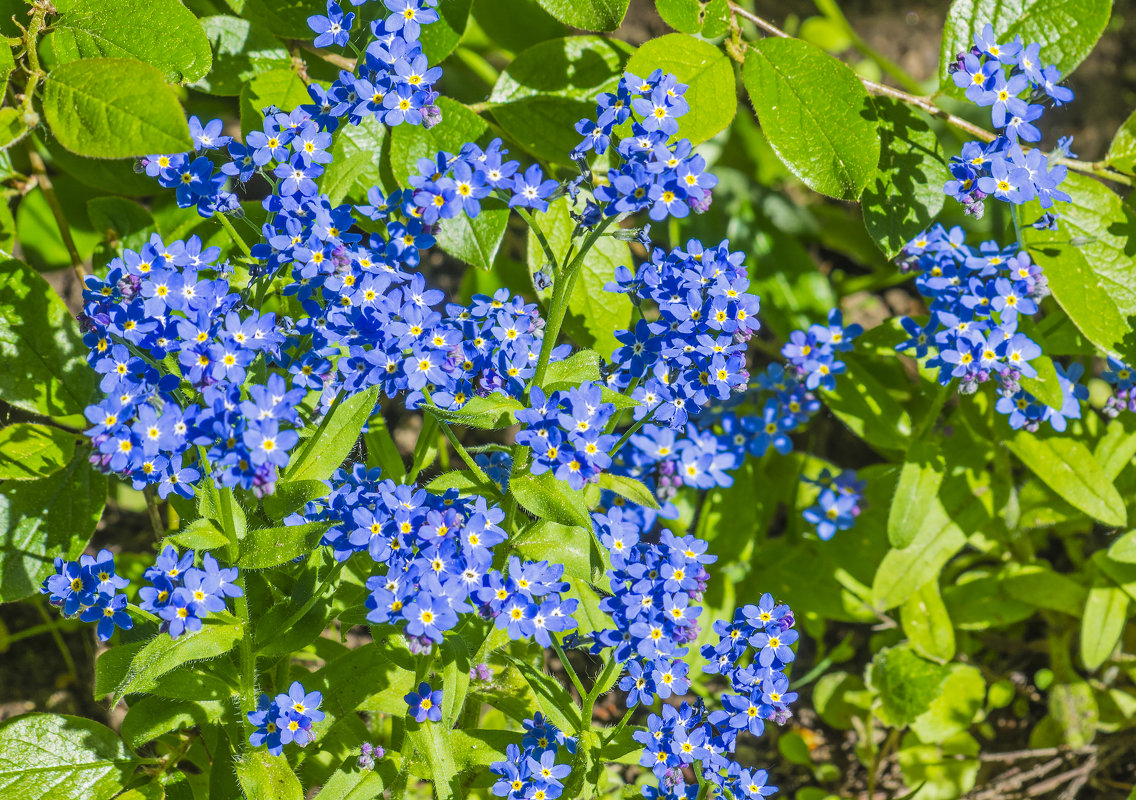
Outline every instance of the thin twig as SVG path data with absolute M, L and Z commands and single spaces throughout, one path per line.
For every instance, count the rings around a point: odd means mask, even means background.
M 937 106 L 931 98 L 917 96 L 861 77 L 861 82 L 869 92 L 875 95 L 889 97 L 919 108 L 929 114 L 986 142 L 993 141 L 997 135 Z M 1064 165 L 1071 170 L 1095 176 L 1128 186 L 1136 186 L 1136 180 L 1129 176 L 1115 171 L 1102 162 L 1088 162 L 1066 157 L 1053 158 L 1053 163 Z M 770 35 L 785 38 L 791 38 L 788 33 L 762 18 L 731 2 L 730 7 L 732 13 L 749 21 Z
M 25 147 L 38 185 L 41 189 L 56 223 L 63 243 L 68 252 L 81 289 L 84 285 L 84 280 L 87 274 L 81 257 L 73 240 L 67 220 L 47 172 L 45 163 L 30 140 L 25 142 Z

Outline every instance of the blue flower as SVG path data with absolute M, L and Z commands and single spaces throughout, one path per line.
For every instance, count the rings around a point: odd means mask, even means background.
M 433 690 L 427 682 L 421 682 L 416 690 L 407 694 L 404 699 L 408 705 L 408 712 L 417 722 L 422 723 L 427 721 L 436 722 L 441 721 L 442 711 L 441 707 L 443 695 L 441 689 Z

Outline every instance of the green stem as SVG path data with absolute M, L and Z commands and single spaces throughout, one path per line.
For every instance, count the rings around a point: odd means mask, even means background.
M 243 723 L 246 729 L 246 735 L 251 729 L 247 714 L 256 710 L 256 671 L 255 656 L 252 651 L 252 629 L 248 603 L 248 594 L 243 573 L 236 582 L 245 591 L 235 599 L 236 612 L 242 626 L 238 655 L 240 702 Z M 240 550 L 240 543 L 232 504 L 234 500 L 232 490 L 228 489 L 217 490 L 214 486 L 213 491 L 220 511 L 225 535 L 228 539 L 227 553 L 230 564 L 238 564 Z
M 290 629 L 295 623 L 299 621 L 324 594 L 331 583 L 339 574 L 346 562 L 337 562 L 331 568 L 326 576 L 308 600 L 301 608 L 291 615 L 289 619 L 280 626 L 282 630 Z
M 636 710 L 637 706 L 628 708 L 618 724 L 607 732 L 607 737 L 606 742 L 611 743 L 627 725 Z
M 67 667 L 69 676 L 73 685 L 77 685 L 79 680 L 75 663 L 64 641 L 54 618 L 46 610 L 40 595 L 34 595 L 34 604 L 44 623 L 49 626 L 51 636 Z
M 214 215 L 226 230 L 232 240 L 244 254 L 246 258 L 252 259 L 251 249 L 245 241 L 240 235 L 225 214 L 218 213 Z
M 1010 208 L 1012 221 L 1016 240 L 1019 247 L 1024 248 L 1021 232 L 1021 226 L 1018 207 L 1016 204 L 1011 204 Z
M 493 87 L 497 82 L 500 73 L 492 64 L 478 53 L 466 47 L 458 47 L 452 54 L 489 87 Z
M 584 703 L 581 721 L 582 730 L 590 728 L 595 704 L 601 693 L 607 690 L 613 675 L 622 669 L 622 663 L 614 658 L 609 658 L 603 670 L 596 680 Z
M 474 474 L 478 481 L 495 488 L 494 483 L 478 464 L 458 439 L 456 435 L 445 421 L 439 419 L 437 423 L 442 433 L 466 465 Z
M 415 447 L 411 469 L 406 476 L 405 483 L 410 484 L 415 483 L 419 474 L 426 464 L 426 458 L 432 445 L 437 428 L 437 419 L 431 414 L 423 413 L 423 424 Z
M 56 628 L 69 632 L 85 626 L 77 619 L 57 619 L 26 628 L 13 633 L 7 634 L 0 640 L 5 646 L 9 646 L 13 643 L 45 633 L 49 633 Z
M 542 229 L 531 213 L 519 207 L 517 210 L 522 218 L 533 232 L 545 255 L 552 267 L 554 277 L 559 277 L 559 263 Z
M 81 287 L 85 285 L 84 280 L 86 273 L 83 261 L 71 234 L 71 230 L 60 202 L 54 190 L 53 184 L 47 173 L 46 166 L 42 158 L 30 140 L 26 140 L 25 147 L 33 172 L 54 219 L 62 241 L 70 257 L 72 266 L 75 272 Z
M 912 441 L 917 442 L 922 440 L 938 418 L 942 408 L 947 398 L 951 386 L 951 382 L 945 385 L 938 385 L 933 398 L 931 406 L 912 436 Z
M 552 638 L 553 647 L 564 667 L 571 681 L 582 699 L 586 697 L 587 693 L 584 688 L 582 682 L 568 659 L 566 654 L 560 642 Z
M 147 621 L 153 622 L 160 625 L 162 621 L 158 616 L 132 603 L 127 603 L 127 610 L 137 616 L 142 618 Z
M 606 217 L 591 231 L 576 255 L 555 278 L 548 319 L 545 327 L 539 358 L 530 386 L 542 386 L 546 374 L 552 351 L 555 347 L 567 310 L 576 278 L 584 259 L 599 238 L 616 217 Z
M 151 524 L 157 538 L 160 540 L 165 536 L 165 526 L 162 522 L 154 491 L 152 486 L 146 486 L 143 491 L 149 517 Z
M 630 438 L 636 432 L 646 424 L 653 419 L 658 407 L 658 405 L 642 418 L 634 423 L 625 431 L 621 437 L 609 452 L 609 456 L 614 456 Z

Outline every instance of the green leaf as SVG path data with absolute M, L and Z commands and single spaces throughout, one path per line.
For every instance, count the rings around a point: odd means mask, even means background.
M 576 526 L 586 529 L 591 525 L 591 520 L 581 492 L 573 491 L 568 484 L 553 477 L 553 472 L 546 472 L 535 476 L 526 472 L 512 477 L 509 484 L 509 490 L 525 510 L 540 519 Z
M 1086 601 L 1086 589 L 1075 580 L 1053 570 L 1045 563 L 1020 564 L 1011 562 L 1004 567 L 999 574 L 1004 593 L 1010 598 L 1031 604 L 1036 607 L 1079 617 Z
M 905 458 L 887 518 L 887 530 L 889 542 L 895 547 L 903 548 L 910 544 L 918 532 L 920 524 L 926 515 L 928 506 L 937 501 L 937 496 L 944 477 L 945 465 L 938 442 L 930 438 L 912 442 Z
M 555 163 L 568 163 L 570 151 L 579 143 L 580 137 L 574 125 L 582 118 L 594 115 L 596 95 L 613 90 L 634 48 L 619 41 L 596 36 L 573 36 L 540 42 L 519 53 L 500 75 L 489 97 L 493 115 L 504 130 L 538 158 Z
M 397 778 L 397 774 L 393 762 L 380 760 L 373 771 L 359 770 L 356 765 L 356 757 L 353 755 L 348 757 L 322 786 L 314 800 L 372 800 L 383 796 L 384 789 Z
M 471 218 L 465 213 L 441 221 L 436 237 L 437 244 L 450 255 L 470 265 L 483 270 L 491 270 L 505 235 L 511 210 L 499 200 L 486 198 L 477 217 Z
M 576 279 L 563 328 L 564 332 L 582 346 L 594 348 L 598 353 L 610 355 L 620 345 L 615 337 L 615 331 L 627 328 L 631 320 L 632 305 L 626 294 L 605 291 L 604 286 L 613 280 L 615 269 L 620 266 L 629 266 L 633 263 L 629 244 L 611 237 L 601 237 L 590 250 Z M 561 262 L 567 256 L 576 226 L 570 215 L 569 205 L 566 197 L 551 204 L 548 211 L 537 218 L 551 250 Z M 539 270 L 547 261 L 534 233 L 530 229 L 527 246 L 527 260 L 531 273 Z M 546 387 L 553 381 L 546 376 Z M 551 291 L 544 294 L 550 298 Z
M 51 416 L 82 414 L 95 389 L 95 374 L 86 363 L 87 346 L 83 342 L 77 323 L 62 300 L 42 277 L 19 260 L 9 259 L 0 262 L 0 360 L 5 368 L 0 370 L 0 399 L 26 411 Z
M 65 467 L 72 459 L 75 449 L 75 436 L 58 428 L 28 423 L 17 423 L 0 429 L 0 480 L 31 480 L 52 475 Z
M 1019 35 L 1025 43 L 1040 43 L 1045 63 L 1054 63 L 1065 78 L 1090 53 L 1107 25 L 1112 5 L 1111 0 L 955 0 L 950 7 L 944 27 L 940 57 L 940 84 L 943 89 L 956 94 L 960 93 L 948 73 L 949 66 L 954 63 L 959 52 L 968 51 L 973 45 L 974 35 L 990 22 L 999 42 L 1009 42 Z
M 867 92 L 859 78 L 845 65 L 813 45 L 797 39 L 769 37 L 749 47 L 743 69 L 743 79 L 763 131 L 775 153 L 796 176 L 815 191 L 840 199 L 856 200 L 876 173 L 881 147 L 875 113 Z
M 242 136 L 247 137 L 252 130 L 261 130 L 263 123 L 263 109 L 269 106 L 274 106 L 288 113 L 301 104 L 310 102 L 311 98 L 303 81 L 293 69 L 275 69 L 260 73 L 240 90 L 240 113 Z
M 599 580 L 604 573 L 605 561 L 594 545 L 591 534 L 587 529 L 545 521 L 539 521 L 527 527 L 516 537 L 515 546 L 517 553 L 527 560 L 534 561 L 545 560 L 565 566 L 565 577 L 588 581 Z
M 430 64 L 439 64 L 456 49 L 467 28 L 471 9 L 472 0 L 440 0 L 435 9 L 439 17 L 436 22 L 422 26 L 420 36 L 421 46 Z
M 1050 688 L 1048 699 L 1049 710 L 1062 732 L 1065 743 L 1071 747 L 1078 748 L 1087 745 L 1096 736 L 1097 726 L 1100 720 L 1100 711 L 1092 686 L 1086 681 L 1056 684 Z
M 283 479 L 290 482 L 297 481 L 326 480 L 344 461 L 355 447 L 362 429 L 375 409 L 379 387 L 375 385 L 369 389 L 346 397 L 336 404 L 324 417 L 316 431 L 294 452 Z
M 138 763 L 115 733 L 97 722 L 77 716 L 33 713 L 8 719 L 0 725 L 0 787 L 8 796 L 22 800 L 58 800 L 62 798 L 81 798 L 85 800 L 107 800 L 119 792 Z
M 835 390 L 821 392 L 825 405 L 859 437 L 875 448 L 884 451 L 906 451 L 911 433 L 911 416 L 889 393 L 887 389 L 877 379 L 867 364 L 849 353 L 844 353 L 841 357 L 847 367 L 846 373 L 838 378 Z
M 605 32 L 614 31 L 620 26 L 629 6 L 630 0 L 537 0 L 540 6 L 558 20 L 568 25 L 585 30 Z
M 648 487 L 640 481 L 626 476 L 621 476 L 608 473 L 602 473 L 599 478 L 598 485 L 602 488 L 610 491 L 638 505 L 658 510 L 659 506 L 655 497 Z
M 690 111 L 679 119 L 679 136 L 689 139 L 693 145 L 709 139 L 729 126 L 737 111 L 737 90 L 733 66 L 729 58 L 715 46 L 682 33 L 672 33 L 648 41 L 637 50 L 625 66 L 628 72 L 645 77 L 656 69 L 672 74 L 689 87 L 683 98 L 690 104 Z
M 43 100 L 44 115 L 53 134 L 64 147 L 77 154 L 97 158 L 123 158 L 158 153 L 178 153 L 192 150 L 192 141 L 181 105 L 158 69 L 133 59 L 115 58 L 86 58 L 59 65 L 45 78 Z
M 276 69 L 289 69 L 291 64 L 291 58 L 287 50 L 278 39 L 247 20 L 234 16 L 219 15 L 202 18 L 200 24 L 212 50 L 213 69 L 196 82 L 192 88 L 214 95 L 239 96 L 243 85 L 261 73 Z
M 912 648 L 904 645 L 882 649 L 874 658 L 869 669 L 869 682 L 879 695 L 878 715 L 884 723 L 895 727 L 903 727 L 911 723 L 930 708 L 948 674 L 945 668 L 920 657 Z
M 209 519 L 201 518 L 194 521 L 179 532 L 169 535 L 162 541 L 172 543 L 181 548 L 205 551 L 212 550 L 228 546 L 230 540 Z
M 35 593 L 44 579 L 53 573 L 53 560 L 56 555 L 72 561 L 82 554 L 102 514 L 107 494 L 107 478 L 93 468 L 88 461 L 89 448 L 77 448 L 66 467 L 50 476 L 33 480 L 0 483 L 0 602 L 14 601 Z
M 177 0 L 78 0 L 64 10 L 52 26 L 51 43 L 59 63 L 102 57 L 140 60 L 158 69 L 166 81 L 173 83 L 189 83 L 202 79 L 211 69 L 211 55 L 209 42 L 196 17 Z
M 331 149 L 333 160 L 325 166 L 325 171 L 320 180 L 320 187 L 328 194 L 332 204 L 337 205 L 349 197 L 362 202 L 367 190 L 374 186 L 382 186 L 380 166 L 387 129 L 376 117 L 367 116 L 360 125 L 344 125 L 337 131 Z
M 703 3 L 698 0 L 656 0 L 656 10 L 663 21 L 679 32 L 692 34 L 700 32 L 703 24 Z
M 928 709 L 911 723 L 911 727 L 923 743 L 940 743 L 969 728 L 981 711 L 986 694 L 986 684 L 981 672 L 977 667 L 965 664 L 951 664 L 940 690 Z
M 1005 440 L 1006 445 L 1019 459 L 1028 468 L 1057 494 L 1083 512 L 1107 525 L 1118 527 L 1127 523 L 1127 513 L 1123 499 L 1086 446 L 1078 440 L 1060 436 L 1044 438 L 1022 431 Z
M 518 658 L 508 654 L 502 654 L 503 659 L 520 673 L 533 691 L 541 710 L 552 723 L 570 735 L 580 729 L 580 710 L 565 687 L 553 677 Z
M 471 664 L 469 648 L 464 638 L 459 635 L 445 637 L 442 644 L 441 659 L 442 685 L 446 688 L 443 693 L 442 718 L 439 724 L 447 728 L 455 727 L 461 715 L 469 689 Z
M 1132 564 L 1136 564 L 1136 530 L 1129 531 L 1118 538 L 1108 549 L 1108 556 L 1115 561 Z
M 7 107 L 0 109 L 0 150 L 6 149 L 22 140 L 30 130 L 24 116 L 18 109 Z
M 136 749 L 166 733 L 196 726 L 204 726 L 220 719 L 225 706 L 222 702 L 212 700 L 196 701 L 171 699 L 148 695 L 131 704 L 121 724 L 122 737 L 132 748 Z
M 272 756 L 263 749 L 251 749 L 246 751 L 246 755 L 236 762 L 237 777 L 246 797 L 262 800 L 303 800 L 303 790 L 301 784 L 284 756 Z
M 390 133 L 390 149 L 391 171 L 400 185 L 407 188 L 409 176 L 418 174 L 417 161 L 423 158 L 433 159 L 439 151 L 457 153 L 465 143 L 478 141 L 488 129 L 488 124 L 466 106 L 443 95 L 438 99 L 437 104 L 442 113 L 441 121 L 428 130 L 420 126 L 402 125 L 396 126 Z
M 939 590 L 938 579 L 929 582 L 905 601 L 901 607 L 901 616 L 903 629 L 915 650 L 924 657 L 942 662 L 950 661 L 954 657 L 956 645 L 953 627 Z
M 576 387 L 585 382 L 602 382 L 601 364 L 603 359 L 593 350 L 582 350 L 575 353 L 566 359 L 549 363 L 544 382 L 544 389 L 549 392 L 561 389 Z
M 1023 388 L 1043 403 L 1059 410 L 1064 402 L 1064 393 L 1059 382 L 1058 377 L 1054 363 L 1050 357 L 1043 354 L 1029 363 L 1039 372 L 1036 377 L 1022 377 L 1019 382 Z
M 1136 213 L 1107 187 L 1090 177 L 1070 173 L 1062 187 L 1072 198 L 1071 202 L 1057 202 L 1053 208 L 1061 217 L 1060 231 L 1040 231 L 1031 227 L 1022 227 L 1022 239 L 1031 256 L 1043 268 L 1054 297 L 1077 327 L 1087 338 L 1106 351 L 1117 354 L 1130 363 L 1136 360 L 1136 338 L 1132 318 L 1136 313 L 1136 267 L 1129 241 L 1136 229 Z M 1043 211 L 1035 200 L 1021 207 L 1022 220 L 1032 223 Z
M 176 639 L 161 633 L 143 646 L 134 656 L 124 676 L 113 692 L 117 700 L 128 694 L 150 692 L 164 675 L 187 663 L 214 658 L 231 650 L 240 639 L 243 630 L 237 622 L 215 615 L 206 619 L 202 629 L 195 633 L 184 633 Z
M 472 397 L 461 409 L 449 410 L 430 406 L 426 407 L 431 414 L 448 423 L 489 430 L 505 428 L 516 424 L 514 413 L 524 407 L 518 400 L 498 392 L 495 392 L 485 397 Z
M 1080 629 L 1080 655 L 1087 670 L 1095 671 L 1110 657 L 1119 642 L 1124 631 L 1128 615 L 1129 600 L 1128 595 L 1105 578 L 1098 578 L 1089 591 Z
M 249 531 L 241 542 L 238 566 L 243 569 L 264 569 L 282 564 L 313 551 L 331 524 L 320 522 L 291 526 L 283 526 Z
M 440 494 L 451 488 L 458 489 L 459 493 L 465 496 L 492 495 L 499 489 L 494 485 L 482 483 L 476 480 L 472 471 L 467 469 L 462 469 L 445 472 L 430 481 L 425 488 L 430 492 Z
M 866 229 L 889 260 L 895 258 L 912 238 L 927 228 L 942 209 L 945 197 L 943 186 L 951 177 L 946 165 L 939 140 L 930 126 L 926 115 L 896 100 L 879 97 L 873 100 L 879 121 L 881 155 L 875 175 L 870 179 L 861 198 L 862 211 Z M 902 197 L 904 202 L 896 202 L 897 197 Z

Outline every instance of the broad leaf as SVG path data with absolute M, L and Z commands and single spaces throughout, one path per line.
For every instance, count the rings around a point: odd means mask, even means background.
M 954 0 L 945 21 L 940 56 L 940 85 L 953 93 L 959 91 L 947 71 L 960 52 L 967 51 L 974 45 L 974 36 L 989 22 L 999 42 L 1008 42 L 1020 35 L 1025 44 L 1039 42 L 1045 64 L 1054 63 L 1065 78 L 1090 53 L 1107 25 L 1112 7 L 1111 0 Z
M 638 505 L 658 510 L 659 505 L 654 495 L 647 486 L 640 481 L 626 476 L 621 476 L 608 473 L 602 473 L 599 478 L 598 483 L 601 488 L 612 492 Z
M 595 36 L 573 36 L 540 42 L 521 52 L 500 75 L 489 97 L 493 115 L 505 131 L 540 159 L 557 163 L 569 163 L 569 152 L 580 142 L 581 136 L 574 127 L 581 118 L 594 117 L 597 94 L 614 89 L 634 48 L 619 41 Z
M 365 201 L 366 193 L 373 186 L 384 186 L 379 172 L 387 129 L 377 118 L 368 116 L 358 125 L 343 125 L 336 132 L 331 149 L 333 160 L 325 166 L 325 171 L 319 181 L 321 189 L 328 194 L 332 204 L 336 205 L 348 199 L 361 203 Z
M 158 69 L 166 81 L 173 83 L 188 83 L 202 79 L 211 69 L 211 55 L 208 38 L 193 13 L 177 0 L 75 0 L 52 26 L 51 43 L 59 63 L 98 57 L 137 59 Z
M 1129 599 L 1126 593 L 1103 577 L 1097 580 L 1089 591 L 1080 630 L 1080 648 L 1081 658 L 1086 668 L 1091 671 L 1098 669 L 1111 655 L 1123 634 L 1128 615 Z
M 284 475 L 285 481 L 320 481 L 328 479 L 354 449 L 363 428 L 375 409 L 379 387 L 375 385 L 369 389 L 346 397 L 332 407 L 324 417 L 316 431 L 294 452 Z
M 591 520 L 581 492 L 573 491 L 567 483 L 554 478 L 552 472 L 546 472 L 536 476 L 526 473 L 512 477 L 509 484 L 509 489 L 523 508 L 539 519 L 587 528 L 591 525 Z
M 879 706 L 876 711 L 885 723 L 897 727 L 902 727 L 911 723 L 930 708 L 947 676 L 946 668 L 921 658 L 909 647 L 898 646 L 883 649 L 875 656 L 869 669 L 869 681 L 879 695 Z
M 187 663 L 214 658 L 231 650 L 238 642 L 242 633 L 241 626 L 234 621 L 213 614 L 206 620 L 201 630 L 195 633 L 184 633 L 175 640 L 167 634 L 159 634 L 136 652 L 123 678 L 115 688 L 114 693 L 116 700 L 128 694 L 149 692 L 164 675 Z
M 865 188 L 861 201 L 865 225 L 879 247 L 889 259 L 895 258 L 907 242 L 930 225 L 944 205 L 943 185 L 951 176 L 945 164 L 941 146 L 925 115 L 909 106 L 888 98 L 875 98 L 874 103 L 879 120 L 881 155 L 876 172 Z
M 1136 215 L 1115 193 L 1093 178 L 1071 173 L 1061 187 L 1073 200 L 1056 203 L 1053 210 L 1060 215 L 1059 231 L 1044 231 L 1024 226 L 1022 239 L 1030 254 L 1043 269 L 1053 296 L 1084 335 L 1104 350 L 1121 355 L 1129 363 L 1136 361 L 1136 335 L 1132 319 L 1136 312 L 1136 264 L 1128 241 L 1136 231 Z M 1042 210 L 1035 200 L 1021 208 L 1022 220 L 1028 224 L 1041 215 Z
M 233 16 L 218 15 L 202 18 L 200 23 L 212 51 L 213 69 L 194 84 L 193 88 L 210 94 L 230 96 L 238 96 L 244 84 L 260 73 L 275 69 L 288 69 L 291 64 L 291 58 L 287 50 L 278 39 L 247 20 Z
M 325 532 L 330 527 L 330 523 L 318 522 L 292 526 L 285 526 L 248 531 L 241 543 L 238 566 L 243 569 L 263 569 L 279 565 L 313 552 Z
M 428 412 L 448 423 L 489 430 L 500 429 L 516 424 L 515 412 L 522 409 L 523 405 L 517 400 L 497 391 L 485 397 L 473 397 L 460 409 L 450 410 L 433 407 L 427 407 Z
M 107 494 L 107 478 L 89 465 L 87 448 L 77 449 L 65 468 L 47 477 L 25 481 L 9 481 L 0 485 L 0 602 L 14 601 L 35 593 L 44 579 L 53 573 L 53 559 L 58 556 L 68 560 L 77 559 L 83 552 L 102 514 Z
M 76 440 L 74 435 L 58 428 L 28 423 L 17 423 L 0 429 L 0 480 L 32 480 L 54 474 L 65 467 L 71 460 L 74 453 Z
M 847 367 L 846 373 L 837 380 L 835 390 L 821 392 L 825 405 L 858 436 L 877 449 L 884 451 L 906 450 L 911 432 L 910 414 L 889 394 L 887 389 L 875 376 L 868 363 L 849 353 L 840 355 Z M 874 367 L 878 362 L 870 362 Z
M 434 159 L 437 153 L 442 151 L 458 153 L 465 143 L 478 141 L 488 129 L 488 124 L 466 106 L 443 95 L 438 99 L 437 104 L 442 114 L 440 122 L 428 130 L 420 126 L 398 125 L 390 132 L 390 149 L 391 171 L 400 185 L 406 188 L 410 176 L 418 174 L 418 159 Z
M 540 6 L 559 21 L 577 28 L 585 30 L 605 32 L 614 31 L 620 26 L 629 6 L 630 0 L 537 0 Z
M 0 787 L 7 796 L 24 800 L 55 800 L 59 798 L 82 798 L 86 800 L 107 800 L 119 792 L 138 763 L 115 733 L 99 723 L 78 716 L 34 713 L 12 718 L 0 724 Z
M 149 696 L 132 703 L 122 722 L 121 729 L 123 738 L 131 747 L 136 749 L 168 732 L 196 726 L 204 726 L 220 719 L 225 707 L 223 702 L 215 700 L 171 700 L 165 697 Z
M 813 45 L 797 39 L 769 37 L 749 47 L 743 70 L 743 79 L 763 132 L 777 155 L 793 173 L 814 190 L 839 199 L 856 200 L 876 173 L 881 151 L 875 112 L 866 89 L 850 68 Z
M 242 135 L 246 137 L 251 131 L 263 129 L 263 109 L 272 106 L 284 111 L 292 111 L 301 104 L 308 103 L 311 99 L 306 86 L 298 74 L 293 69 L 273 69 L 259 74 L 243 87 L 240 92 L 240 115 Z
M 0 400 L 30 412 L 52 416 L 80 415 L 95 392 L 95 374 L 86 363 L 87 350 L 76 322 L 61 299 L 44 279 L 24 263 L 13 259 L 0 262 L 0 361 L 5 365 L 0 371 Z
M 1086 446 L 1078 440 L 1062 436 L 1043 438 L 1023 431 L 1006 440 L 1006 444 L 1025 466 L 1061 497 L 1080 510 L 1107 525 L 1118 527 L 1124 525 L 1127 520 L 1127 513 L 1123 499 Z
M 1108 551 L 1108 556 L 1115 561 L 1132 564 L 1136 564 L 1136 530 L 1129 531 L 1118 538 L 1110 547 Z
M 526 528 L 516 537 L 515 546 L 517 553 L 524 559 L 530 561 L 546 561 L 564 566 L 564 577 L 589 581 L 598 580 L 604 573 L 604 559 L 595 546 L 590 532 L 583 528 L 545 521 L 539 521 Z
M 63 146 L 77 154 L 97 158 L 122 158 L 159 153 L 178 153 L 192 150 L 192 141 L 181 105 L 159 69 L 133 59 L 115 58 L 86 58 L 59 65 L 45 79 L 43 99 L 44 114 L 53 134 Z
M 535 694 L 541 710 L 552 723 L 570 735 L 579 730 L 580 724 L 580 710 L 565 687 L 550 675 L 513 656 L 503 654 L 504 660 L 520 672 Z
M 902 627 L 913 647 L 921 656 L 942 662 L 950 661 L 954 656 L 956 646 L 953 627 L 940 593 L 937 580 L 932 580 L 911 596 L 901 607 Z
M 906 547 L 916 536 L 929 507 L 935 503 L 944 477 L 945 465 L 938 442 L 931 438 L 913 442 L 909 449 L 902 467 L 887 519 L 887 530 L 889 542 L 894 546 L 900 548 Z
M 955 663 L 948 666 L 948 672 L 939 692 L 928 709 L 911 723 L 911 728 L 923 742 L 938 743 L 968 729 L 980 713 L 986 696 L 986 683 L 981 671 L 976 666 Z
M 704 41 L 685 34 L 673 33 L 650 40 L 640 47 L 627 63 L 626 70 L 644 78 L 656 69 L 675 75 L 680 83 L 689 85 L 684 97 L 691 110 L 679 119 L 679 136 L 697 144 L 707 140 L 726 128 L 734 118 L 737 110 L 737 91 L 733 65 L 729 58 L 718 48 Z
M 472 218 L 461 212 L 455 217 L 441 221 L 436 237 L 437 243 L 446 252 L 470 265 L 483 270 L 490 270 L 493 266 L 497 253 L 504 238 L 511 210 L 501 202 L 487 198 L 482 201 L 482 207 L 479 214 Z
M 304 795 L 301 784 L 284 756 L 272 756 L 263 748 L 247 750 L 244 756 L 236 762 L 237 777 L 247 797 L 259 800 L 302 800 Z
M 472 0 L 439 0 L 435 9 L 438 14 L 438 21 L 421 27 L 420 40 L 423 51 L 431 64 L 437 64 L 443 61 L 459 44 L 467 28 L 471 9 Z

